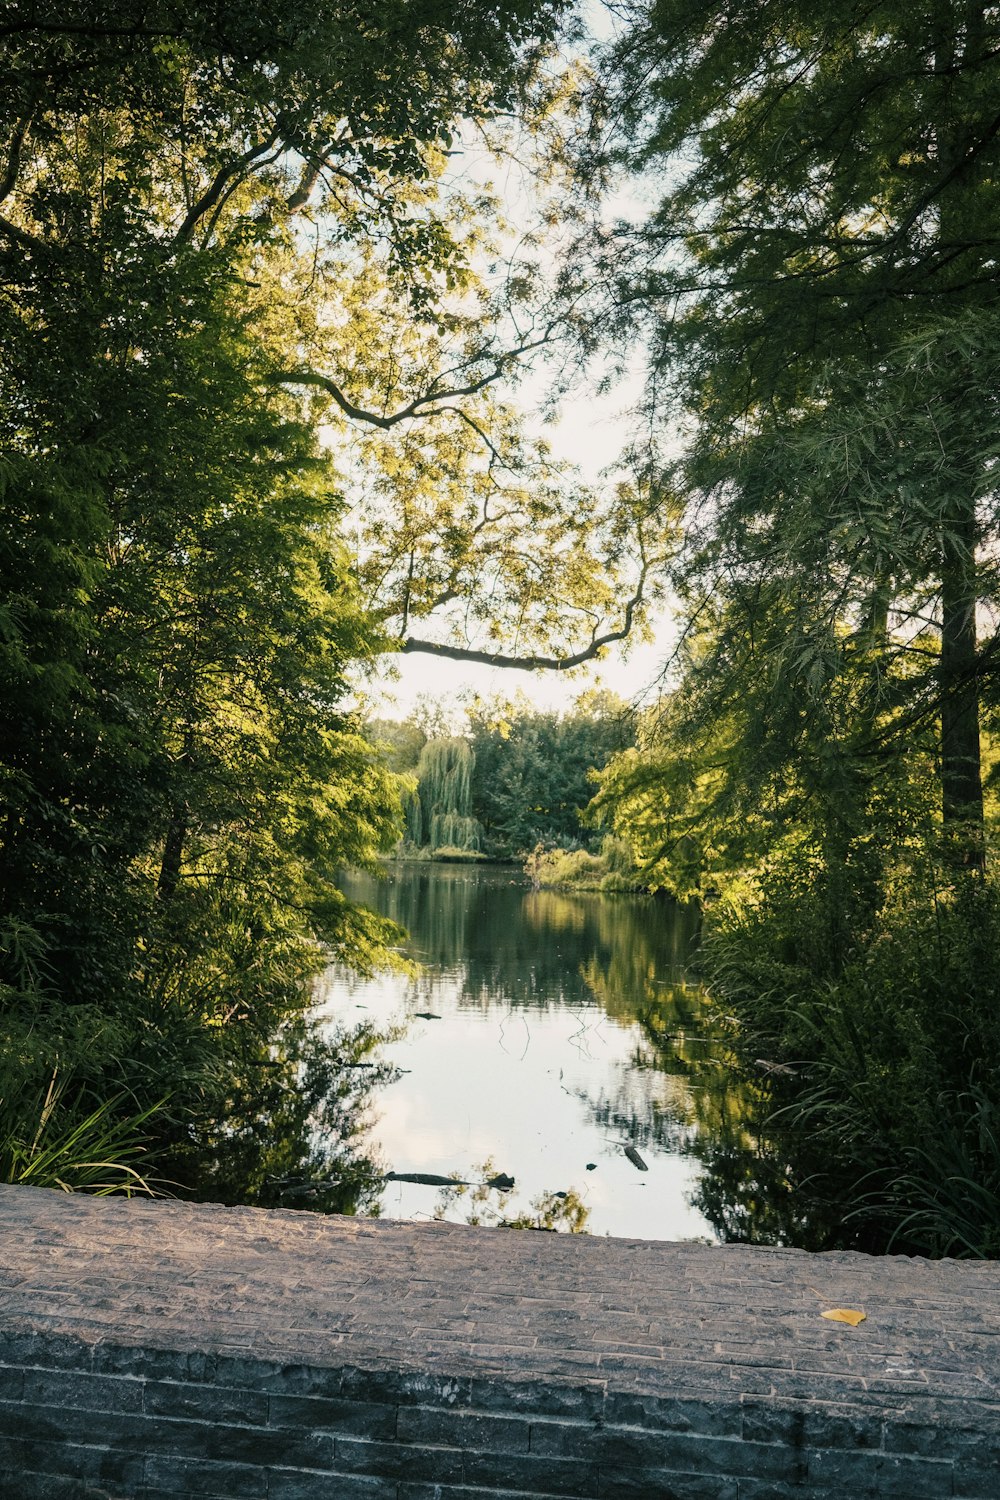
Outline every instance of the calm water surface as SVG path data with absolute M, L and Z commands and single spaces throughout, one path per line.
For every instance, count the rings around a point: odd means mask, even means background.
M 442 865 L 395 865 L 384 882 L 355 874 L 344 883 L 351 898 L 393 918 L 411 934 L 405 951 L 422 966 L 416 978 L 386 974 L 365 981 L 337 966 L 329 971 L 320 997 L 325 1013 L 342 1021 L 362 1018 L 401 1028 L 387 1052 L 402 1074 L 379 1098 L 374 1137 L 386 1169 L 482 1179 L 484 1172 L 513 1176 L 516 1189 L 502 1199 L 497 1192 L 455 1195 L 426 1185 L 387 1183 L 381 1210 L 386 1217 L 512 1218 L 546 1193 L 577 1194 L 589 1213 L 586 1226 L 593 1233 L 652 1238 L 712 1237 L 712 1230 L 688 1200 L 701 1170 L 692 1148 L 719 1095 L 719 1067 L 696 988 L 685 981 L 697 934 L 694 914 L 652 898 L 533 891 L 515 871 Z M 627 1144 L 638 1150 L 649 1169 L 641 1172 L 624 1153 Z

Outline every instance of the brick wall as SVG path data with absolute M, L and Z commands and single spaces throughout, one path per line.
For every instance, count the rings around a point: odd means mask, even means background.
M 0 1189 L 0 1495 L 5 1500 L 195 1500 L 489 1500 L 555 1497 L 640 1497 L 644 1500 L 833 1500 L 837 1496 L 1000 1498 L 1000 1389 L 997 1378 L 1000 1298 L 996 1268 L 617 1241 L 587 1241 L 440 1226 L 395 1225 L 163 1204 L 100 1203 L 22 1189 Z M 867 1307 L 867 1322 L 854 1330 L 819 1319 L 824 1285 Z

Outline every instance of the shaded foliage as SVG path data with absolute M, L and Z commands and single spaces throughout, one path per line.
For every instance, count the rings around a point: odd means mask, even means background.
M 702 1203 L 725 1235 L 800 1243 L 997 1254 L 991 1084 L 1000 1056 L 993 1024 L 995 966 L 981 944 L 995 922 L 996 887 L 983 873 L 995 813 L 985 780 L 995 708 L 998 505 L 995 294 L 1000 152 L 996 127 L 998 14 L 988 5 L 762 4 L 725 13 L 713 2 L 626 5 L 604 85 L 625 123 L 616 159 L 660 171 L 660 203 L 644 224 L 612 228 L 595 252 L 616 289 L 611 316 L 649 338 L 645 458 L 652 474 L 684 500 L 684 544 L 673 571 L 686 613 L 673 690 L 642 726 L 639 750 L 610 764 L 598 806 L 655 885 L 724 900 L 709 911 L 705 974 L 730 1029 L 732 1057 L 752 1108 L 712 1157 Z M 669 418 L 681 418 L 682 443 L 667 438 Z
M 0 109 L 0 556 L 0 1097 L 6 1171 L 93 1189 L 83 1158 L 116 1154 L 118 1185 L 129 1187 L 138 1153 L 144 1178 L 188 1192 L 279 1201 L 292 1178 L 319 1182 L 317 1206 L 350 1208 L 370 1198 L 372 1166 L 355 1156 L 375 1037 L 365 1029 L 330 1039 L 307 1016 L 311 982 L 334 954 L 364 969 L 382 958 L 395 929 L 348 903 L 336 881 L 342 864 L 371 865 L 401 827 L 397 785 L 363 739 L 348 673 L 389 644 L 341 537 L 347 482 L 317 438 L 325 408 L 300 361 L 313 355 L 329 387 L 362 361 L 351 290 L 367 278 L 415 329 L 432 327 L 442 298 L 460 287 L 466 249 L 433 204 L 457 114 L 485 117 L 518 107 L 556 26 L 558 5 L 352 7 L 294 3 L 280 13 L 183 3 L 10 6 L 0 36 L 8 85 Z

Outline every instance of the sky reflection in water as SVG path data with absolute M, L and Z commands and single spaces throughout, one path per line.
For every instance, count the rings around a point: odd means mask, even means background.
M 591 1233 L 653 1238 L 712 1236 L 705 1219 L 687 1202 L 701 1168 L 690 1150 L 699 1095 L 712 1075 L 712 1040 L 704 1031 L 697 992 L 683 981 L 697 935 L 693 915 L 653 899 L 531 890 L 514 871 L 412 863 L 392 867 L 385 882 L 353 874 L 344 883 L 351 898 L 391 916 L 411 933 L 406 952 L 423 966 L 415 979 L 388 974 L 364 981 L 337 966 L 329 971 L 319 999 L 330 1017 L 408 1023 L 387 1054 L 405 1073 L 378 1098 L 379 1119 L 373 1134 L 387 1169 L 477 1178 L 485 1161 L 517 1181 L 504 1213 L 513 1217 L 544 1192 L 575 1190 L 588 1208 Z M 431 1217 L 442 1201 L 434 1187 L 390 1182 L 382 1199 L 385 1217 Z M 461 1221 L 472 1211 L 466 1196 L 449 1205 L 444 1216 Z M 643 1173 L 623 1154 L 626 1143 L 635 1146 L 649 1166 Z

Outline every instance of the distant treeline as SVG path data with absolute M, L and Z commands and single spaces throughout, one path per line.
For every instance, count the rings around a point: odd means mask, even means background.
M 413 787 L 406 799 L 406 847 L 438 853 L 516 859 L 541 844 L 548 848 L 591 849 L 601 844 L 601 831 L 582 820 L 595 791 L 593 773 L 602 770 L 612 756 L 635 743 L 635 717 L 624 702 L 609 692 L 592 692 L 583 695 L 568 712 L 539 711 L 526 702 L 477 703 L 467 711 L 467 726 L 462 733 L 451 733 L 448 725 L 422 712 L 402 721 L 375 720 L 368 730 L 381 747 L 391 769 L 413 778 Z

